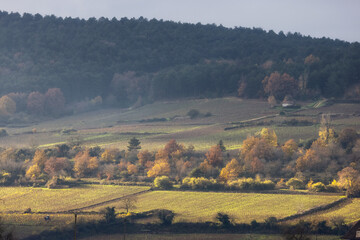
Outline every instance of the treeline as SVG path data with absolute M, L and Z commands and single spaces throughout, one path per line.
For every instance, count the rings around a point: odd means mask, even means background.
M 222 142 L 213 146 L 206 153 L 195 151 L 192 146 L 186 147 L 182 144 L 172 140 L 167 143 L 165 147 L 153 152 L 141 148 L 139 139 L 133 138 L 129 141 L 128 150 L 121 150 L 117 148 L 83 147 L 79 141 L 61 145 L 47 149 L 3 149 L 0 153 L 0 182 L 5 185 L 46 185 L 51 188 L 66 184 L 68 180 L 93 177 L 103 181 L 108 181 L 154 183 L 155 187 L 166 189 L 172 188 L 173 184 L 180 184 L 183 189 L 208 190 L 264 190 L 289 188 L 294 189 L 305 189 L 316 192 L 340 192 L 347 190 L 347 196 L 360 197 L 360 139 L 356 131 L 352 129 L 345 129 L 338 133 L 324 123 L 319 132 L 319 138 L 300 144 L 291 139 L 280 145 L 277 140 L 276 134 L 272 129 L 264 128 L 258 133 L 245 139 L 239 152 L 227 151 Z
M 232 29 L 214 25 L 190 24 L 159 20 L 135 19 L 95 19 L 61 18 L 49 16 L 0 12 L 0 94 L 5 95 L 11 92 L 44 92 L 52 88 L 60 88 L 68 102 L 92 99 L 99 96 L 107 103 L 118 106 L 127 106 L 153 100 L 189 97 L 216 97 L 238 94 L 242 97 L 264 97 L 273 95 L 281 101 L 285 94 L 293 94 L 297 97 L 359 97 L 360 65 L 360 43 L 351 43 L 323 38 L 319 39 L 303 36 L 299 33 L 267 32 L 261 29 L 236 28 Z

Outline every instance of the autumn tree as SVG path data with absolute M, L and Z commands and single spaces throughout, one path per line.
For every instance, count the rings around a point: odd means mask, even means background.
M 242 171 L 242 167 L 236 159 L 234 157 L 221 171 L 219 177 L 221 180 L 226 182 L 227 181 L 236 179 Z
M 9 116 L 15 113 L 16 111 L 16 105 L 15 101 L 11 99 L 11 98 L 6 95 L 0 98 L 0 115 L 3 116 Z
M 272 95 L 268 97 L 267 101 L 271 107 L 272 108 L 276 106 L 277 105 L 277 101 L 275 97 Z
M 184 150 L 184 146 L 182 144 L 178 144 L 176 141 L 176 140 L 173 139 L 171 140 L 165 145 L 164 150 L 169 156 L 174 153 L 178 151 L 182 151 Z
M 298 145 L 295 141 L 294 139 L 289 139 L 291 140 L 286 141 L 282 147 L 281 145 L 281 148 L 284 154 L 284 156 L 286 159 L 290 159 L 298 149 Z
M 277 136 L 274 130 L 272 129 L 266 128 L 262 128 L 261 132 L 260 133 L 261 138 L 263 139 L 271 145 L 275 147 L 278 145 L 277 140 Z
M 39 178 L 42 172 L 40 168 L 37 164 L 34 164 L 30 166 L 27 170 L 25 175 L 28 179 L 35 180 Z
M 360 178 L 360 174 L 358 171 L 351 167 L 346 167 L 337 173 L 337 174 L 339 177 L 339 181 L 338 181 L 343 188 L 348 189 L 352 187 L 359 179 Z
M 86 175 L 86 174 L 90 174 L 97 170 L 99 166 L 98 158 L 96 157 L 91 157 L 88 150 L 86 150 L 79 152 L 74 158 L 74 172 L 78 175 L 76 176 L 82 177 Z
M 272 72 L 270 76 L 266 76 L 262 82 L 263 83 L 264 91 L 267 95 L 273 96 L 277 99 L 283 99 L 286 95 L 290 95 L 295 96 L 298 87 L 297 84 L 296 80 L 288 74 L 286 73 L 281 74 L 278 72 Z
M 45 163 L 44 171 L 50 176 L 52 177 L 57 176 L 57 177 L 64 176 L 68 175 L 68 174 L 71 169 L 71 165 L 70 161 L 66 158 L 62 158 L 50 157 Z
M 352 150 L 356 143 L 357 139 L 359 139 L 359 135 L 357 134 L 356 130 L 350 128 L 346 128 L 341 131 L 338 137 L 338 141 L 342 148 L 347 150 L 346 151 L 350 154 Z
M 107 163 L 113 163 L 117 162 L 119 157 L 120 157 L 120 153 L 119 149 L 115 148 L 108 148 L 104 150 L 104 151 L 101 155 L 101 161 Z
M 48 159 L 48 157 L 43 149 L 38 149 L 37 151 L 36 149 L 33 159 L 33 164 L 37 164 L 40 168 L 41 170 L 44 169 L 45 163 Z
M 105 166 L 104 164 L 102 168 L 102 172 L 107 178 L 107 180 L 109 180 L 113 179 L 116 173 L 117 169 L 116 165 L 112 164 L 105 164 Z
M 150 177 L 165 176 L 169 176 L 169 175 L 171 171 L 170 165 L 166 159 L 158 159 L 160 160 L 156 160 L 153 167 L 147 172 L 147 176 Z
M 144 150 L 140 151 L 137 155 L 139 162 L 140 165 L 144 166 L 148 161 L 152 161 L 153 159 L 153 154 L 151 153 L 147 150 Z
M 45 94 L 45 106 L 44 106 L 46 113 L 54 116 L 58 116 L 62 114 L 64 110 L 65 106 L 65 99 L 61 89 L 57 88 L 50 88 Z
M 21 92 L 13 92 L 6 95 L 9 96 L 16 104 L 16 110 L 17 112 L 26 111 L 27 106 L 27 102 L 28 94 Z
M 239 81 L 238 86 L 239 86 L 237 91 L 238 95 L 238 97 L 242 98 L 246 98 L 247 97 L 246 90 L 247 85 L 244 79 L 243 79 Z
M 27 109 L 29 113 L 34 114 L 42 114 L 44 113 L 45 105 L 45 96 L 39 92 L 32 92 L 28 95 L 27 104 Z
M 218 167 L 222 166 L 223 162 L 222 150 L 221 149 L 219 145 L 214 145 L 216 146 L 212 146 L 209 151 L 205 154 L 206 158 L 206 159 L 210 165 L 215 166 L 213 167 Z
M 137 174 L 139 171 L 138 167 L 134 164 L 130 164 L 127 166 L 127 170 L 130 175 Z

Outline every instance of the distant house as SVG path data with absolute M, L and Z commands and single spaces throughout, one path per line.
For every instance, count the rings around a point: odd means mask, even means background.
M 360 240 L 360 220 L 342 237 L 342 239 L 355 240 Z
M 287 107 L 293 107 L 295 104 L 295 102 L 291 95 L 286 95 L 283 101 L 282 102 L 282 107 L 286 108 Z
M 290 107 L 294 106 L 295 103 L 292 101 L 285 101 L 287 102 L 282 102 L 282 107 L 287 108 L 285 107 Z

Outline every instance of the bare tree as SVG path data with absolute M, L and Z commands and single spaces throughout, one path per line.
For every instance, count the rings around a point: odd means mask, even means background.
M 126 210 L 126 213 L 130 212 L 129 211 L 129 210 L 134 209 L 136 208 L 137 198 L 136 196 L 124 196 L 121 200 L 120 208 Z

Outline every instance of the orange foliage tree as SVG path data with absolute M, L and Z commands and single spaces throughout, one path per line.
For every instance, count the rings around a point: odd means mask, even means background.
M 283 99 L 286 95 L 290 95 L 294 96 L 295 95 L 298 88 L 298 85 L 295 79 L 288 74 L 286 73 L 281 74 L 278 72 L 272 72 L 270 76 L 266 76 L 262 82 L 263 83 L 264 91 L 266 94 L 274 96 L 277 99 Z
M 215 167 L 219 166 L 218 167 L 222 166 L 223 162 L 222 150 L 221 149 L 219 145 L 215 145 L 211 147 L 209 151 L 205 154 L 206 158 L 206 159 L 211 166 Z
M 34 114 L 42 114 L 44 113 L 45 101 L 45 96 L 39 92 L 31 92 L 28 97 L 27 104 L 27 109 L 29 113 Z
M 221 180 L 226 182 L 227 181 L 236 179 L 242 171 L 242 167 L 238 161 L 234 158 L 221 170 L 219 177 Z
M 45 94 L 45 106 L 44 106 L 47 113 L 51 115 L 58 116 L 62 114 L 64 110 L 65 106 L 65 100 L 64 96 L 62 92 L 59 88 L 50 88 Z
M 75 156 L 74 161 L 75 162 L 74 166 L 74 170 L 76 174 L 80 177 L 84 176 L 84 175 L 93 173 L 94 171 L 98 169 L 99 165 L 98 158 L 96 157 L 91 157 L 88 150 L 83 150 L 85 151 L 80 152 Z
M 298 149 L 298 145 L 295 141 L 294 139 L 289 139 L 291 140 L 286 141 L 282 147 L 281 148 L 284 154 L 284 157 L 287 159 L 291 158 L 293 155 Z

